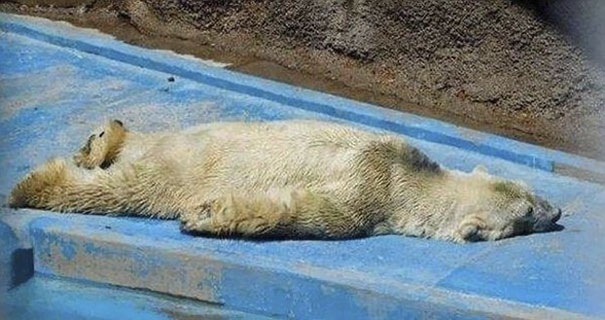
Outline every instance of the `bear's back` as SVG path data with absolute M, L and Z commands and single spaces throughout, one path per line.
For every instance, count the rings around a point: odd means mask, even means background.
M 246 123 L 242 122 L 222 123 L 212 123 L 189 130 L 190 139 L 203 149 L 199 164 L 194 174 L 204 178 L 207 185 L 247 189 L 266 189 L 274 186 L 291 185 L 313 186 L 351 179 L 354 174 L 361 148 L 369 142 L 381 138 L 377 135 L 335 124 L 313 121 L 277 121 L 266 123 Z

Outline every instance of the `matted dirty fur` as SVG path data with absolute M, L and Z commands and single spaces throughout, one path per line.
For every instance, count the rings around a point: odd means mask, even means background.
M 39 208 L 62 212 L 121 214 L 180 219 L 184 230 L 219 236 L 338 239 L 385 234 L 396 234 L 440 239 L 458 242 L 499 239 L 528 233 L 556 230 L 561 211 L 533 194 L 525 184 L 506 180 L 490 175 L 481 167 L 468 174 L 443 168 L 398 136 L 376 134 L 337 124 L 313 121 L 284 121 L 264 123 L 226 122 L 204 124 L 178 132 L 139 133 L 126 130 L 121 121 L 113 120 L 94 133 L 72 159 L 54 159 L 33 170 L 12 190 L 10 206 Z

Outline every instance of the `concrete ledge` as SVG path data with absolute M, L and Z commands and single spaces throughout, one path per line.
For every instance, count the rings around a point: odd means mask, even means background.
M 196 238 L 179 233 L 176 222 L 139 219 L 57 214 L 34 218 L 29 225 L 34 252 L 35 268 L 38 273 L 144 289 L 216 303 L 229 308 L 279 317 L 339 319 L 359 319 L 370 318 L 393 319 L 428 317 L 448 318 L 491 317 L 506 317 L 564 319 L 583 318 L 579 315 L 560 310 L 453 291 L 440 287 L 438 277 L 452 273 L 477 255 L 490 250 L 483 245 L 452 248 L 461 259 L 450 265 L 446 262 L 421 269 L 414 266 L 415 253 L 427 252 L 426 243 L 412 249 L 395 237 L 334 242 L 308 241 L 253 242 Z M 332 253 L 347 252 L 346 248 L 355 249 L 344 256 L 340 255 L 338 261 L 331 261 Z M 407 256 L 394 254 L 400 251 L 410 251 Z M 404 269 L 418 274 L 400 274 Z M 417 278 L 406 282 L 404 278 Z M 436 246 L 448 246 L 446 242 Z

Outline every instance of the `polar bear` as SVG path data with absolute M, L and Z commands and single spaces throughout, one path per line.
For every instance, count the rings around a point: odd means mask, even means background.
M 461 242 L 499 239 L 536 232 L 557 230 L 561 211 L 534 194 L 523 183 L 506 180 L 490 175 L 482 167 L 466 173 L 443 168 L 398 136 L 373 133 L 334 123 L 302 120 L 279 121 L 266 123 L 222 122 L 203 124 L 178 132 L 139 133 L 127 130 L 121 121 L 113 120 L 94 133 L 72 159 L 54 159 L 37 168 L 16 185 L 10 197 L 10 206 L 38 208 L 64 212 L 107 214 L 122 214 L 181 219 L 183 231 L 218 236 L 335 239 L 391 234 L 431 238 Z

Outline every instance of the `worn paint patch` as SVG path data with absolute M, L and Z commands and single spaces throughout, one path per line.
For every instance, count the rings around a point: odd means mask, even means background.
M 216 284 L 213 280 L 220 278 L 221 265 L 209 256 L 205 257 L 197 256 L 193 258 L 181 250 L 167 251 L 165 255 L 159 254 L 157 244 L 117 233 L 98 230 L 92 231 L 82 226 L 73 226 L 68 230 L 58 228 L 52 224 L 46 225 L 45 221 L 37 221 L 33 227 L 34 231 L 33 241 L 35 247 L 40 249 L 35 252 L 36 270 L 39 272 L 125 286 L 135 288 L 142 288 L 165 293 L 189 297 L 211 302 L 219 302 L 215 296 L 214 288 Z M 43 230 L 36 227 L 38 223 L 46 226 Z M 87 230 L 84 235 L 80 230 Z M 94 237 L 92 242 L 89 237 Z

